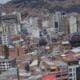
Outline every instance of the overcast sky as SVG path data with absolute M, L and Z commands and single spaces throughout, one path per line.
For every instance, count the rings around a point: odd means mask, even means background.
M 7 1 L 11 1 L 9 0 L 0 0 L 0 3 L 6 3 Z

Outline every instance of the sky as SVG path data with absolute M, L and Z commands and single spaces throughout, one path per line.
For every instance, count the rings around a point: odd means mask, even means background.
M 8 2 L 6 1 L 11 1 L 9 0 L 0 0 L 0 4 L 1 2 L 2 4 Z

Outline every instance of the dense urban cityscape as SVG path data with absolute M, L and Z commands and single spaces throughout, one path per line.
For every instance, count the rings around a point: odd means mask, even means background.
M 47 12 L 41 12 L 41 14 L 37 15 L 31 15 L 25 14 L 25 17 L 22 17 L 22 14 L 18 11 L 14 11 L 7 13 L 7 11 L 0 11 L 0 80 L 80 80 L 80 13 L 76 12 L 72 12 L 68 13 L 64 11 L 54 11 L 53 13 Z

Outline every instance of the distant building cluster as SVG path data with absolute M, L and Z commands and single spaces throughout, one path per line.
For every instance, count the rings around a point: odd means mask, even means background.
M 67 14 L 60 12 L 56 11 L 58 12 L 53 13 L 49 13 L 44 15 L 45 16 L 29 16 L 25 17 L 22 21 L 21 18 L 21 16 L 19 12 L 14 12 L 10 14 L 2 13 L 0 16 L 1 16 L 0 19 L 1 20 L 0 25 L 0 33 L 2 41 L 2 44 L 8 44 L 6 45 L 17 42 L 12 40 L 12 39 L 16 37 L 20 37 L 20 35 L 26 36 L 25 35 L 25 34 L 29 35 L 31 37 L 40 38 L 42 34 L 41 35 L 42 31 L 46 30 L 47 31 L 46 35 L 48 32 L 49 37 L 54 37 L 55 35 L 55 33 L 57 33 L 61 32 L 65 34 L 69 34 L 73 33 L 78 32 L 80 31 L 79 26 L 80 21 L 79 17 L 80 18 L 78 13 L 71 13 Z
M 47 80 L 80 80 L 80 24 L 80 15 L 77 13 L 66 13 L 57 11 L 53 13 L 48 13 L 41 16 L 28 16 L 23 19 L 22 18 L 21 14 L 18 12 L 14 12 L 9 14 L 1 13 L 0 18 L 0 59 L 0 70 L 1 76 L 0 74 L 0 79 L 5 77 L 7 78 L 3 79 L 1 80 L 5 80 L 8 78 L 10 80 L 17 80 L 15 79 L 22 80 L 46 80 L 45 76 L 46 77 L 48 78 L 50 77 L 52 78 Z M 8 72 L 9 74 L 6 73 Z M 5 45 L 5 49 L 4 47 Z

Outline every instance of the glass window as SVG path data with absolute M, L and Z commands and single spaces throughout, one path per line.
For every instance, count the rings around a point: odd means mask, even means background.
M 70 69 L 68 70 L 72 72 L 72 68 L 68 68 Z
M 72 74 L 72 73 L 70 73 L 69 75 L 71 78 Z

